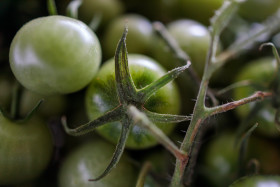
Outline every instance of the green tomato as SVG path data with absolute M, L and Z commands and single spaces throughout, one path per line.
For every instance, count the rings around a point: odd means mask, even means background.
M 104 64 L 89 86 L 86 95 L 86 103 L 87 113 L 90 120 L 93 120 L 110 110 L 118 106 L 119 104 L 115 82 L 114 59 L 111 59 L 104 63 Z M 166 72 L 157 62 L 150 58 L 143 55 L 131 54 L 128 57 L 129 69 L 136 88 L 141 89 L 164 75 Z M 178 114 L 180 110 L 180 97 L 176 85 L 173 83 L 169 83 L 151 96 L 145 104 L 144 107 L 153 112 L 169 114 Z M 150 133 L 137 125 L 133 125 L 126 141 L 126 147 L 136 149 L 147 148 L 156 145 L 157 142 Z M 118 121 L 112 123 L 106 124 L 97 128 L 97 131 L 104 137 L 112 142 L 117 143 L 121 130 L 121 125 Z M 164 133 L 169 134 L 174 129 L 174 124 L 162 124 L 156 124 Z
M 24 116 L 24 115 L 28 114 L 37 103 L 42 99 L 44 99 L 43 103 L 40 106 L 37 111 L 39 115 L 46 118 L 57 117 L 58 117 L 63 114 L 66 110 L 66 103 L 67 105 L 66 97 L 63 95 L 57 95 L 45 96 L 32 92 L 28 90 L 24 90 L 21 96 L 20 102 L 19 107 L 20 105 L 20 116 Z
M 39 176 L 47 168 L 52 156 L 53 151 L 53 147 L 52 138 L 49 130 L 45 124 L 38 118 L 34 116 L 28 121 L 24 123 L 19 123 L 11 121 L 7 119 L 0 113 L 0 156 L 0 185 L 8 185 L 19 184 L 27 182 L 33 180 Z
M 235 145 L 235 136 L 231 133 L 223 133 L 215 138 L 206 145 L 202 150 L 203 156 L 202 160 L 201 169 L 202 176 L 206 179 L 210 186 L 217 187 L 221 187 L 226 186 L 231 183 L 235 180 L 238 163 L 238 149 Z
M 182 19 L 178 20 L 172 22 L 167 25 L 167 29 L 170 34 L 176 41 L 181 48 L 185 52 L 190 56 L 193 68 L 197 71 L 201 77 L 203 72 L 209 45 L 210 47 L 210 34 L 207 27 L 193 20 L 186 19 Z M 160 63 L 169 70 L 175 68 L 175 60 L 170 51 L 168 51 L 166 46 L 161 39 L 156 38 L 154 43 L 153 52 L 153 57 Z
M 233 95 L 234 100 L 243 99 L 241 98 L 247 97 L 252 94 L 256 91 L 267 91 L 270 83 L 274 79 L 276 72 L 276 62 L 274 58 L 270 57 L 263 57 L 263 58 L 252 61 L 241 69 L 236 76 L 235 82 L 247 80 L 252 82 L 256 87 L 251 86 L 239 87 L 234 90 Z M 257 122 L 259 123 L 259 127 L 256 130 L 259 132 L 268 136 L 279 136 L 280 134 L 276 128 L 274 122 L 274 118 L 276 111 L 272 106 L 269 101 L 262 101 L 260 108 L 254 115 L 253 122 L 251 119 L 250 123 L 254 124 Z M 249 112 L 255 107 L 257 103 L 253 102 L 239 107 L 235 110 L 238 116 L 242 119 L 248 116 Z
M 223 132 L 203 147 L 202 148 L 202 157 L 199 163 L 201 170 L 200 172 L 209 184 L 209 186 L 218 187 L 222 187 L 227 186 L 237 179 L 238 175 L 239 166 L 239 162 L 240 142 L 236 139 L 236 135 L 232 132 Z M 260 173 L 265 174 L 280 174 L 280 169 L 279 165 L 280 159 L 280 153 L 278 147 L 275 143 L 259 137 L 253 135 L 249 138 L 247 149 L 246 148 L 245 165 L 252 159 L 256 159 L 260 165 Z M 242 166 L 242 169 L 247 169 L 246 166 Z
M 114 146 L 100 139 L 95 138 L 81 145 L 67 155 L 63 161 L 59 173 L 58 181 L 59 183 L 59 187 L 108 187 L 112 186 L 117 187 L 128 187 L 135 186 L 137 178 L 137 171 L 129 161 L 127 155 L 124 153 L 121 159 L 116 167 L 109 175 L 102 179 L 98 181 L 94 182 L 89 182 L 88 180 L 99 176 L 109 163 L 111 158 L 114 151 Z
M 77 91 L 83 88 L 91 81 L 98 69 L 101 61 L 101 51 L 99 41 L 95 34 L 82 22 L 71 18 L 60 16 L 49 16 L 47 17 L 37 18 L 24 25 L 17 33 L 12 42 L 10 50 L 10 65 L 13 72 L 18 81 L 25 87 L 33 91 L 44 95 L 59 94 L 64 94 Z
M 90 23 L 91 20 L 96 16 L 101 16 L 101 23 L 102 25 L 106 24 L 112 19 L 116 17 L 121 14 L 124 10 L 124 6 L 121 1 L 117 0 L 83 0 L 82 4 L 79 8 L 79 19 L 80 19 L 86 23 Z
M 280 7 L 280 1 L 278 0 L 248 0 L 246 1 L 240 5 L 239 14 L 244 18 L 250 21 L 262 21 L 277 11 Z
M 128 33 L 126 41 L 127 47 L 129 53 L 136 53 L 145 54 L 149 53 L 149 51 L 151 44 L 153 33 L 151 22 L 143 16 L 136 14 L 127 14 L 116 18 L 109 23 L 105 29 L 103 37 L 103 50 L 106 58 L 110 58 L 114 56 L 117 44 L 119 40 L 123 33 L 126 22 L 128 26 Z
M 191 59 L 192 67 L 198 74 L 201 77 L 203 73 L 208 50 L 210 43 L 210 34 L 207 28 L 203 25 L 193 20 L 187 19 L 181 19 L 169 23 L 166 27 L 171 36 L 174 38 L 183 51 L 187 53 Z M 162 39 L 157 37 L 154 37 L 153 47 L 151 56 L 155 59 L 161 64 L 168 70 L 170 70 L 176 67 L 176 59 L 173 55 L 171 51 L 169 51 L 166 45 Z M 194 104 L 195 103 L 191 100 L 197 96 L 194 90 L 194 84 L 193 80 L 187 79 L 181 75 L 176 81 L 178 82 L 182 98 L 183 108 L 184 114 L 188 114 L 192 112 Z
M 210 23 L 210 18 L 215 15 L 214 14 L 215 10 L 217 10 L 223 4 L 224 0 L 179 0 L 180 12 L 183 17 L 188 17 L 188 18 L 196 20 L 204 24 L 209 25 Z
M 232 187 L 279 187 L 280 185 L 280 176 L 272 175 L 252 175 L 254 176 L 250 176 L 244 177 L 238 180 L 231 185 L 229 186 Z

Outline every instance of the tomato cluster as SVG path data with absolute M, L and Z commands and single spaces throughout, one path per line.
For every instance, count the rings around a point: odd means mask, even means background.
M 191 136 L 187 130 L 195 106 L 198 102 L 197 98 L 200 82 L 204 77 L 213 45 L 213 29 L 210 21 L 220 7 L 227 4 L 230 0 L 80 0 L 17 1 L 1 0 L 0 6 L 0 186 L 43 186 L 74 187 L 78 186 L 119 187 L 129 187 L 142 183 L 146 186 L 168 186 L 174 169 L 172 153 L 177 159 L 188 162 L 194 174 L 185 177 L 184 185 L 191 181 L 193 186 L 238 186 L 279 185 L 280 163 L 279 141 L 280 137 L 279 126 L 280 103 L 279 99 L 280 63 L 275 52 L 273 57 L 271 50 L 264 49 L 260 52 L 258 46 L 263 42 L 273 42 L 278 50 L 279 46 L 279 38 L 276 32 L 260 37 L 257 44 L 248 46 L 245 53 L 237 55 L 211 77 L 205 100 L 206 106 L 245 98 L 257 91 L 273 93 L 271 97 L 260 102 L 253 102 L 228 112 L 224 116 L 207 119 L 203 123 L 203 129 L 194 129 L 200 134 L 198 138 L 193 136 L 195 154 L 184 160 L 184 152 L 178 152 L 175 147 L 180 147 L 185 135 Z M 280 9 L 280 0 L 246 0 L 239 8 L 217 42 L 215 56 L 227 56 L 232 43 L 246 35 L 252 25 L 257 30 L 263 27 L 261 22 Z M 168 150 L 160 148 L 159 143 L 163 144 Z M 145 166 L 150 167 L 146 173 Z

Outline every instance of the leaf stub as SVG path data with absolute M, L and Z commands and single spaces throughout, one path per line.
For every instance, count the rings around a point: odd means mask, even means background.
M 191 65 L 192 64 L 188 61 L 189 62 L 185 65 L 174 69 L 170 71 L 164 75 L 156 81 L 147 86 L 142 89 L 138 90 L 138 97 L 140 98 L 140 102 L 144 102 L 143 103 L 155 92 L 167 84 L 175 79 Z
M 86 134 L 94 130 L 98 127 L 105 124 L 110 122 L 117 121 L 121 120 L 122 114 L 121 116 L 122 112 L 123 114 L 122 107 L 118 107 L 110 111 L 94 120 L 89 122 L 74 129 L 69 128 L 65 116 L 62 117 L 61 120 L 63 127 L 67 134 L 74 136 L 78 136 Z

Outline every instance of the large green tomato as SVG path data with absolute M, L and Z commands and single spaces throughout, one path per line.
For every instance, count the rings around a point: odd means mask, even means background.
M 33 117 L 28 121 L 24 123 L 19 123 L 11 121 L 7 119 L 0 113 L 0 156 L 0 185 L 8 185 L 19 184 L 27 182 L 35 179 L 47 168 L 52 156 L 53 148 L 53 144 L 51 135 L 49 130 L 45 124 L 39 118 Z
M 277 11 L 280 7 L 280 1 L 278 0 L 248 0 L 246 1 L 240 5 L 239 14 L 244 18 L 251 21 L 262 21 Z
M 26 88 L 38 93 L 46 95 L 55 94 L 64 94 L 77 91 L 83 88 L 91 81 L 98 69 L 101 61 L 101 51 L 99 41 L 95 34 L 82 22 L 71 18 L 60 16 L 49 16 L 47 17 L 37 18 L 24 25 L 17 33 L 12 42 L 10 50 L 10 65 L 13 72 L 18 81 Z
M 131 187 L 136 185 L 137 175 L 137 170 L 133 166 L 128 160 L 128 156 L 124 153 L 121 159 L 116 167 L 109 175 L 102 179 L 98 181 L 94 182 L 90 182 L 87 180 L 98 177 L 109 163 L 111 158 L 114 151 L 114 146 L 100 139 L 95 138 L 81 145 L 67 155 L 63 161 L 59 173 L 58 181 L 59 183 L 59 187 L 124 187 Z
M 87 113 L 90 120 L 93 120 L 110 110 L 118 106 L 119 104 L 115 83 L 114 60 L 111 59 L 104 63 L 104 64 L 89 86 L 86 95 L 86 103 Z M 150 58 L 142 55 L 130 54 L 128 58 L 129 69 L 136 88 L 141 89 L 164 75 L 166 72 L 159 64 Z M 173 83 L 169 83 L 151 96 L 145 104 L 144 107 L 153 112 L 169 114 L 178 114 L 180 110 L 180 97 L 176 85 Z M 136 149 L 151 147 L 157 144 L 157 142 L 153 136 L 144 129 L 136 125 L 132 127 L 126 142 L 126 147 Z M 117 142 L 121 131 L 121 124 L 117 121 L 112 123 L 106 124 L 97 128 L 97 131 L 104 137 L 112 142 Z M 174 124 L 167 124 L 157 124 L 158 127 L 162 129 L 164 133 L 169 134 L 174 127 Z
M 232 187 L 279 187 L 280 185 L 280 176 L 276 175 L 252 175 L 254 176 L 250 176 L 244 177 L 238 180 L 231 185 L 229 186 Z
M 88 24 L 93 19 L 97 16 L 101 16 L 101 25 L 107 24 L 108 22 L 117 16 L 118 16 L 124 11 L 124 7 L 121 0 L 84 0 L 83 1 L 80 7 L 79 8 L 79 19 L 80 19 L 86 23 Z
M 180 12 L 182 16 L 192 19 L 196 20 L 204 24 L 209 25 L 210 23 L 210 18 L 215 15 L 214 14 L 215 10 L 217 10 L 223 4 L 224 0 L 179 0 Z
M 103 46 L 103 50 L 105 55 L 107 59 L 113 57 L 115 53 L 116 47 L 119 40 L 123 33 L 126 22 L 128 26 L 128 33 L 126 41 L 127 46 L 128 50 L 128 53 L 133 53 L 146 54 L 148 53 L 152 43 L 153 30 L 151 22 L 146 18 L 140 15 L 136 14 L 126 14 L 119 17 L 117 17 L 109 23 L 105 29 L 102 42 Z
M 263 57 L 263 58 L 252 61 L 241 69 L 236 76 L 235 82 L 247 80 L 251 81 L 254 86 L 248 86 L 236 88 L 233 93 L 234 100 L 243 99 L 241 98 L 247 97 L 252 94 L 256 91 L 260 90 L 261 91 L 267 91 L 270 83 L 274 79 L 276 72 L 276 61 L 271 57 Z M 274 122 L 274 118 L 276 111 L 272 106 L 270 102 L 265 100 L 261 104 L 260 109 L 254 114 L 254 118 L 249 122 L 253 124 L 257 122 L 259 123 L 259 128 L 258 126 L 257 131 L 269 136 L 279 136 L 280 134 L 276 128 Z M 258 103 L 255 102 L 248 104 L 239 107 L 235 110 L 239 117 L 243 119 L 249 115 L 251 109 L 252 111 L 255 106 Z

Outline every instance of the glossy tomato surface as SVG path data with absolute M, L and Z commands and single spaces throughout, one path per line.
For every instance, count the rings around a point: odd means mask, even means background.
M 192 66 L 198 73 L 200 76 L 202 75 L 207 54 L 210 43 L 210 34 L 207 27 L 196 21 L 188 19 L 177 20 L 172 22 L 167 25 L 167 29 L 170 34 L 176 41 L 183 51 L 185 51 L 189 56 L 191 58 Z M 176 60 L 161 39 L 157 39 L 159 40 L 154 43 L 153 52 L 153 57 L 161 64 L 168 69 L 174 69 L 176 63 L 174 61 Z
M 86 95 L 86 101 L 87 113 L 90 120 L 93 120 L 110 110 L 118 106 L 119 104 L 115 82 L 114 60 L 111 59 L 104 63 L 104 64 L 89 86 Z M 151 83 L 165 74 L 166 72 L 157 62 L 146 56 L 135 54 L 129 54 L 128 59 L 129 69 L 136 88 L 140 89 Z M 176 85 L 173 83 L 169 83 L 151 96 L 144 105 L 144 107 L 153 112 L 169 114 L 178 114 L 180 110 L 180 97 Z M 137 149 L 150 147 L 158 143 L 146 130 L 136 125 L 131 128 L 126 144 L 126 147 Z M 120 135 L 121 125 L 119 122 L 114 122 L 99 127 L 97 130 L 101 135 L 112 142 L 116 143 Z M 157 125 L 168 135 L 174 127 L 174 124 L 168 124 L 162 123 Z
M 11 121 L 7 119 L 0 113 L 0 156 L 0 185 L 7 185 L 18 184 L 30 181 L 36 178 L 47 168 L 52 156 L 53 148 L 53 144 L 51 135 L 49 130 L 47 127 L 39 118 L 33 117 L 25 123 L 18 123 Z
M 237 88 L 234 90 L 233 95 L 234 100 L 243 99 L 241 98 L 247 97 L 257 91 L 263 91 L 268 90 L 270 85 L 276 74 L 276 60 L 272 57 L 264 57 L 259 59 L 252 61 L 241 69 L 236 76 L 235 81 L 236 82 L 247 80 L 251 82 L 251 85 Z M 251 110 L 255 110 L 256 104 L 258 104 L 258 111 L 254 112 L 254 116 L 250 123 L 254 124 L 257 122 L 259 123 L 259 127 L 256 130 L 266 135 L 276 137 L 280 135 L 280 134 L 276 128 L 274 122 L 274 118 L 276 111 L 273 107 L 270 100 L 265 100 L 261 103 L 253 102 L 239 107 L 235 110 L 239 117 L 242 119 L 246 118 L 249 114 Z
M 17 33 L 12 42 L 10 50 L 10 66 L 15 76 L 20 83 L 28 89 L 38 93 L 46 95 L 71 93 L 79 90 L 86 86 L 91 80 L 97 71 L 101 61 L 101 51 L 99 41 L 95 34 L 82 22 L 74 19 L 62 16 L 49 16 L 35 19 L 25 24 Z
M 252 176 L 244 177 L 238 180 L 231 185 L 229 186 L 232 187 L 279 187 L 280 185 L 280 176 L 272 175 L 256 175 Z
M 137 175 L 138 173 L 135 167 L 128 161 L 128 156 L 124 153 L 121 159 L 116 167 L 109 175 L 98 181 L 94 182 L 87 181 L 90 179 L 96 178 L 102 173 L 109 163 L 116 147 L 103 140 L 99 139 L 91 139 L 91 140 L 79 146 L 74 150 L 69 153 L 63 161 L 59 173 L 58 179 L 59 187 L 131 187 L 136 185 Z

